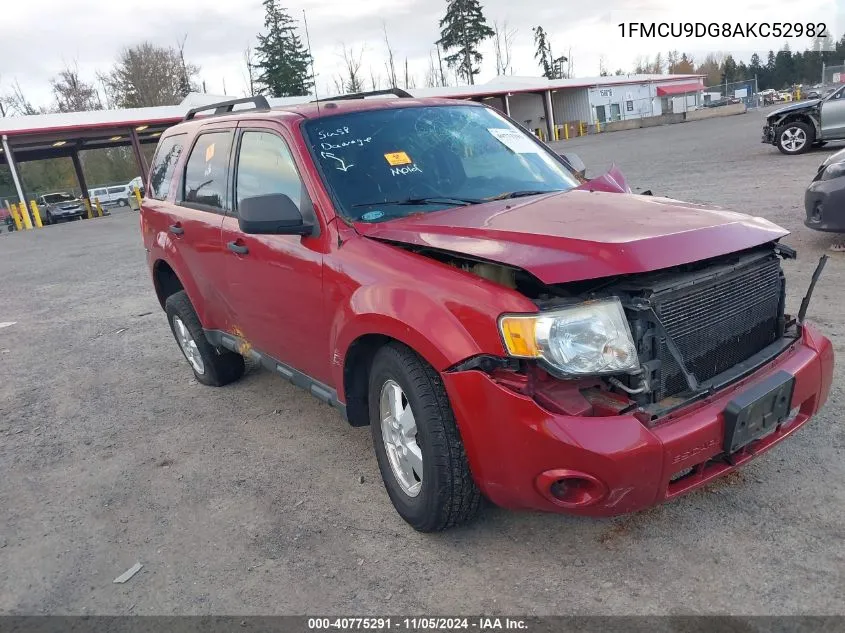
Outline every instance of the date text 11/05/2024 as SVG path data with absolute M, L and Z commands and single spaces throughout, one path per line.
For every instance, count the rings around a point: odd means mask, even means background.
M 397 630 L 424 630 L 441 631 L 464 630 L 486 631 L 507 630 L 527 630 L 527 624 L 524 619 L 504 617 L 434 617 L 417 616 L 413 617 L 324 617 L 308 618 L 307 624 L 308 630 L 374 630 L 378 631 Z
M 617 24 L 623 38 L 683 38 L 719 38 L 800 38 L 804 37 L 817 38 L 828 38 L 830 31 L 824 22 L 704 22 L 622 22 Z

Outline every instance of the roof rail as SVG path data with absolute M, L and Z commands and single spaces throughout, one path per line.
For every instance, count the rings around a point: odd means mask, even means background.
M 186 114 L 183 121 L 192 120 L 196 114 L 209 110 L 214 110 L 213 114 L 215 115 L 231 113 L 234 109 L 234 106 L 245 103 L 253 103 L 255 110 L 269 110 L 270 106 L 266 98 L 260 94 L 256 96 L 243 98 L 215 103 L 191 109 Z
M 406 91 L 399 88 L 391 88 L 389 89 L 372 91 L 347 94 L 323 99 L 317 99 L 311 102 L 312 103 L 341 100 L 363 99 L 369 97 L 385 95 L 393 95 L 400 98 L 415 98 L 411 94 Z

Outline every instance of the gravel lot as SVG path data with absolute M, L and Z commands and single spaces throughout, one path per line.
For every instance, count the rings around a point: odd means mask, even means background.
M 415 534 L 395 513 L 382 487 L 367 428 L 350 429 L 332 410 L 265 371 L 252 368 L 241 382 L 219 390 L 196 385 L 171 336 L 148 279 L 135 213 L 116 209 L 110 217 L 1 237 L 0 320 L 17 322 L 0 330 L 0 565 L 0 613 L 193 614 L 411 613 L 452 615 L 457 613 L 566 614 L 724 613 L 737 614 L 845 613 L 845 485 L 842 371 L 838 370 L 828 405 L 807 428 L 737 474 L 668 505 L 620 519 L 596 520 L 486 508 L 473 525 L 437 535 Z M 789 158 L 758 142 L 763 113 L 754 112 L 729 118 L 575 139 L 564 146 L 579 153 L 595 176 L 614 159 L 636 187 L 687 200 L 709 202 L 773 219 L 794 232 L 787 241 L 799 250 L 799 260 L 787 263 L 790 309 L 796 311 L 815 264 L 832 239 L 803 228 L 802 190 L 829 149 Z M 833 253 L 809 312 L 843 354 L 845 319 L 841 309 L 845 256 Z M 111 582 L 138 560 L 145 567 L 124 586 Z

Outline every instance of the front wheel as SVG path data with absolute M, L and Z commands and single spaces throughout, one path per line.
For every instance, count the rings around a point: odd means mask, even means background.
M 474 517 L 480 507 L 481 495 L 472 477 L 464 448 L 445 389 L 436 371 L 405 345 L 391 343 L 381 348 L 375 356 L 370 374 L 369 395 L 370 426 L 379 467 L 387 493 L 399 515 L 414 528 L 422 532 L 435 532 L 466 522 Z
M 814 141 L 814 131 L 812 127 L 806 123 L 797 121 L 786 124 L 780 127 L 777 132 L 776 142 L 779 150 L 783 153 L 789 155 L 795 155 L 803 153 L 809 150 Z
M 123 207 L 128 206 L 129 203 L 127 199 L 123 199 L 121 198 L 118 203 L 120 207 Z
M 173 335 L 190 366 L 198 382 L 211 386 L 222 386 L 237 380 L 243 375 L 245 368 L 243 356 L 227 350 L 219 351 L 208 342 L 198 317 L 187 295 L 183 290 L 168 297 L 165 303 L 165 310 Z

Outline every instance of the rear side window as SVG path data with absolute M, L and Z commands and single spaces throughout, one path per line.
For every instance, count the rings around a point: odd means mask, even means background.
M 163 201 L 168 195 L 176 164 L 183 149 L 185 134 L 166 137 L 162 139 L 156 153 L 151 170 L 150 179 L 150 188 L 149 197 Z
M 301 202 L 302 182 L 296 169 L 293 158 L 284 140 L 273 133 L 257 131 L 246 131 L 242 133 L 238 162 L 236 181 L 236 191 L 238 206 L 244 198 L 276 193 L 286 194 L 299 208 Z
M 229 160 L 232 135 L 231 131 L 208 132 L 199 136 L 188 159 L 186 167 L 182 201 L 221 210 L 226 208 L 227 185 L 229 169 Z

